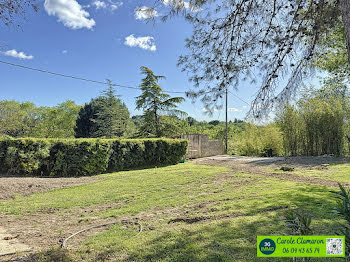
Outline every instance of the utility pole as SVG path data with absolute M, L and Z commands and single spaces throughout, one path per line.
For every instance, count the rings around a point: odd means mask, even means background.
M 226 121 L 225 138 L 225 154 L 229 153 L 228 152 L 228 88 L 227 86 L 225 91 L 226 101 L 225 111 L 226 117 L 225 121 Z

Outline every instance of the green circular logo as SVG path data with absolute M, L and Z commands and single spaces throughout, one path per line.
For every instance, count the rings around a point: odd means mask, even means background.
M 259 248 L 262 253 L 266 255 L 270 255 L 275 252 L 276 246 L 275 242 L 271 239 L 265 239 L 261 241 L 259 245 Z

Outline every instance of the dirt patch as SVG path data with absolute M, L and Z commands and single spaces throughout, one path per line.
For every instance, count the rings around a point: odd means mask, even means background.
M 348 157 L 334 157 L 326 155 L 325 156 L 305 157 L 299 156 L 301 157 L 289 157 L 285 158 L 282 162 L 277 163 L 282 165 L 284 164 L 287 166 L 291 166 L 295 167 L 299 169 L 317 169 L 324 168 L 321 166 L 328 164 L 341 164 L 350 163 L 350 158 Z
M 70 187 L 88 183 L 96 181 L 102 180 L 105 178 L 97 177 L 79 177 L 77 178 L 73 177 L 69 178 L 58 178 L 52 177 L 48 178 L 34 177 L 14 177 L 4 176 L 0 175 L 0 200 L 4 200 L 9 199 L 15 195 L 20 195 L 27 196 L 34 193 L 49 191 L 49 190 Z
M 305 157 L 274 157 L 270 158 L 266 157 L 256 157 L 234 156 L 216 156 L 212 157 L 208 157 L 204 158 L 196 159 L 192 161 L 194 163 L 203 164 L 207 163 L 209 165 L 215 163 L 224 166 L 240 168 L 245 169 L 253 168 L 270 167 L 279 168 L 282 166 L 300 169 L 323 169 L 325 165 L 350 163 L 350 157 L 337 157 L 327 156 Z
M 296 182 L 301 183 L 307 183 L 312 184 L 321 185 L 329 187 L 338 187 L 338 183 L 339 182 L 330 180 L 317 178 L 313 177 L 302 176 L 290 173 L 271 173 L 258 171 L 254 173 L 258 175 L 263 175 L 267 177 L 271 177 L 284 180 Z M 350 186 L 350 183 L 342 182 L 342 185 L 347 187 Z
M 46 210 L 25 216 L 4 215 L 0 215 L 0 225 L 5 227 L 9 235 L 13 236 L 17 236 L 17 240 L 36 250 L 40 250 L 59 245 L 65 238 L 74 233 L 83 229 L 90 227 L 112 222 L 119 221 L 114 218 L 102 218 L 95 213 L 100 212 L 113 208 L 120 208 L 123 203 L 115 202 L 109 202 L 99 205 L 95 205 L 88 207 L 77 207 L 69 209 L 57 210 Z M 98 229 L 94 229 L 76 237 L 70 241 L 69 245 L 73 247 L 78 246 L 83 236 L 91 235 L 97 232 L 105 230 L 105 228 Z
M 191 224 L 200 222 L 205 221 L 220 220 L 222 219 L 235 218 L 243 216 L 249 216 L 249 215 L 242 213 L 234 213 L 230 214 L 225 214 L 214 216 L 208 216 L 188 217 L 178 217 L 173 219 L 169 219 L 168 224 L 175 223 L 183 222 L 184 223 Z M 277 206 L 273 207 L 269 207 L 261 210 L 258 212 L 269 212 L 281 210 L 290 208 L 287 206 Z
M 55 247 L 59 247 L 64 239 L 76 232 L 91 227 L 113 222 L 122 222 L 122 217 L 117 219 L 113 218 L 104 218 L 96 214 L 112 208 L 115 209 L 119 208 L 124 204 L 121 202 L 108 202 L 102 204 L 94 205 L 87 207 L 77 207 L 69 209 L 49 209 L 23 216 L 8 215 L 0 214 L 0 225 L 6 229 L 7 236 L 11 238 L 15 237 L 16 242 L 30 248 L 32 252 L 22 253 L 26 258 L 28 254 L 35 253 Z M 98 234 L 98 233 L 108 229 L 112 225 L 92 229 L 76 236 L 68 241 L 68 248 L 76 248 L 80 246 L 83 240 L 90 236 Z M 18 258 L 18 254 L 0 257 L 0 261 L 11 261 Z M 11 253 L 12 246 L 5 249 L 6 253 Z
M 18 237 L 18 235 L 14 236 L 11 235 L 6 232 L 4 228 L 0 227 L 0 258 L 6 254 L 13 253 L 29 251 L 30 250 L 29 246 L 26 245 L 19 242 Z
M 217 216 L 207 216 L 191 217 L 179 217 L 168 221 L 168 224 L 173 223 L 183 222 L 189 224 L 191 224 L 203 221 L 208 221 L 224 219 L 229 218 L 233 218 L 243 216 L 245 216 L 245 214 L 241 213 L 234 213 L 232 214 L 225 214 Z
M 330 187 L 338 187 L 338 182 L 326 179 L 302 176 L 289 172 L 280 173 L 260 171 L 264 168 L 271 168 L 275 169 L 282 166 L 291 167 L 296 167 L 299 169 L 318 169 L 323 168 L 325 164 L 335 164 L 350 163 L 350 158 L 322 157 L 301 157 L 279 158 L 269 158 L 247 157 L 226 157 L 211 157 L 193 160 L 192 163 L 215 166 L 223 166 L 231 168 L 235 172 L 240 172 L 253 175 L 261 175 L 278 179 L 302 183 L 307 183 L 327 186 Z M 343 182 L 343 186 L 350 186 L 350 183 Z

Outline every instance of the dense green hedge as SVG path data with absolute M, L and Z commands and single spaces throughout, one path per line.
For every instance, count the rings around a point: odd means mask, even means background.
M 174 164 L 179 162 L 181 158 L 185 155 L 187 148 L 187 140 L 173 139 L 69 139 L 46 139 L 24 138 L 20 139 L 2 138 L 0 141 L 0 171 L 15 175 L 73 176 L 79 176 L 99 174 L 105 172 L 111 172 L 131 168 L 144 167 L 154 165 Z

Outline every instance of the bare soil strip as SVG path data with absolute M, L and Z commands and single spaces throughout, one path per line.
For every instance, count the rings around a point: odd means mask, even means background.
M 14 236 L 7 233 L 4 228 L 0 227 L 0 262 L 1 260 L 1 256 L 5 255 L 6 254 L 13 253 L 22 252 L 30 250 L 30 247 L 24 244 L 19 242 L 18 238 L 18 234 Z
M 70 217 L 67 221 L 63 221 L 69 217 L 52 212 L 54 214 L 43 214 L 33 215 L 20 219 L 14 216 L 7 216 L 0 214 L 0 261 L 7 261 L 12 257 L 16 257 L 16 255 L 3 256 L 6 254 L 26 252 L 33 247 L 37 248 L 40 247 L 55 246 L 63 236 L 62 232 L 70 232 L 85 225 L 76 217 Z M 5 175 L 0 175 L 0 200 L 5 200 L 10 199 L 18 195 L 27 196 L 34 193 L 45 192 L 50 190 L 75 186 L 97 181 L 104 180 L 100 177 L 72 177 L 66 178 L 62 177 L 58 178 L 54 177 L 50 178 L 44 177 L 13 177 Z M 68 224 L 72 223 L 74 229 Z M 92 218 L 89 223 L 94 223 Z
M 4 200 L 9 199 L 16 195 L 20 195 L 27 196 L 35 193 L 48 191 L 54 189 L 64 188 L 88 183 L 96 181 L 103 180 L 103 178 L 99 177 L 58 177 L 60 178 L 52 177 L 49 178 L 45 177 L 12 177 L 4 175 L 0 175 L 0 200 Z
M 302 176 L 290 173 L 273 173 L 263 172 L 259 171 L 261 172 L 256 172 L 253 174 L 259 175 L 263 175 L 267 177 L 271 177 L 283 180 L 291 181 L 301 183 L 307 183 L 312 184 L 321 185 L 329 187 L 338 187 L 338 182 L 336 181 L 329 180 L 311 177 Z M 346 187 L 350 186 L 350 183 L 342 182 L 341 184 Z

